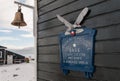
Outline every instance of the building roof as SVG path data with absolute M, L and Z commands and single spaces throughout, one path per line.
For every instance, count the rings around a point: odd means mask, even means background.
M 0 49 L 6 49 L 8 47 L 0 46 Z
M 6 53 L 9 55 L 17 56 L 24 57 L 25 57 L 25 56 L 18 54 L 17 53 L 6 50 Z

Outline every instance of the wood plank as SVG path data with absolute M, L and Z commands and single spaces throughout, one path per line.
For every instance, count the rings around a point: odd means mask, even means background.
M 120 40 L 116 40 L 112 41 L 113 40 L 109 41 L 102 41 L 96 42 L 95 47 L 95 52 L 98 53 L 109 53 L 107 54 L 112 53 L 119 53 L 120 51 Z
M 84 1 L 79 1 L 78 3 L 78 1 L 74 3 L 64 7 L 58 9 L 54 11 L 52 11 L 49 13 L 45 14 L 39 17 L 41 18 L 39 22 L 41 23 L 52 19 L 56 18 L 56 14 L 64 15 L 65 17 L 65 14 L 77 12 L 75 11 L 79 11 L 79 13 L 78 14 L 82 11 L 80 10 L 86 6 L 88 6 L 88 7 L 91 11 L 89 15 L 89 17 L 90 17 L 101 14 L 106 13 L 117 10 L 119 9 L 120 5 L 119 6 L 120 1 L 116 0 L 111 0 L 101 1 L 101 3 L 99 2 L 94 2 L 96 1 L 92 2 L 93 0 L 91 2 L 83 0 Z M 77 15 L 74 15 L 75 18 L 77 18 Z M 97 5 L 92 5 L 95 4 Z M 98 3 L 100 4 L 97 4 Z M 116 5 L 113 5 L 114 4 Z
M 58 39 L 59 41 L 58 35 L 57 37 L 55 36 L 56 37 L 51 37 L 40 39 L 38 39 L 38 46 L 43 45 L 49 45 L 58 44 Z
M 59 76 L 55 75 L 55 74 L 42 71 L 39 71 L 38 69 L 38 77 L 49 81 L 61 81 L 59 80 L 63 81 L 63 79 Z
M 120 39 L 120 24 L 115 24 L 117 25 L 113 25 L 101 28 L 97 29 L 96 41 L 97 40 L 105 40 L 116 39 Z
M 114 81 L 119 81 L 120 77 L 117 77 L 119 76 L 120 76 L 120 69 L 109 68 L 107 67 L 105 68 L 97 68 L 94 74 L 93 80 L 94 79 L 98 79 L 104 81 L 105 80 L 112 81 L 116 80 Z M 47 65 L 43 64 L 42 63 L 41 68 L 38 69 L 42 70 L 47 72 L 45 73 L 49 73 L 49 71 L 51 74 L 55 74 L 56 76 L 56 73 L 60 75 L 59 76 L 63 74 L 59 73 L 59 69 L 61 69 L 57 67 L 60 65 L 57 64 L 56 66 L 56 64 L 51 66 L 51 64 L 45 64 Z M 77 78 L 78 76 L 79 78 L 83 77 L 83 72 L 73 71 L 71 71 L 69 75 L 65 77 L 73 77 L 73 76 Z M 110 65 L 113 65 L 111 62 L 110 60 L 108 61 L 107 61 L 107 65 L 109 63 L 111 63 Z M 44 77 L 40 75 L 37 77 L 42 78 Z M 44 72 L 41 72 L 39 73 L 44 75 Z M 102 65 L 105 64 L 106 60 L 103 60 L 105 61 L 103 63 Z M 106 58 L 104 59 L 106 59 L 107 58 L 109 58 L 107 55 Z M 103 59 L 99 59 L 102 61 Z M 45 78 L 43 79 L 47 79 L 49 78 Z M 112 55 L 111 58 L 113 57 L 114 58 Z M 120 62 L 120 61 L 116 61 L 119 62 Z M 116 64 L 115 61 L 114 63 Z M 53 73 L 50 72 L 55 72 Z M 46 76 L 48 77 L 47 74 Z M 55 78 L 50 78 L 53 79 Z M 62 76 L 61 78 L 63 78 Z M 119 57 L 118 58 L 119 60 Z M 113 62 L 113 59 L 112 60 Z M 116 75 L 117 73 L 117 76 Z
M 97 68 L 95 73 L 94 74 L 94 78 L 100 81 L 119 81 L 120 80 L 120 76 L 119 78 L 120 74 L 120 69 L 118 69 L 112 68 L 114 69 L 106 68 Z
M 95 43 L 95 53 L 101 54 L 101 53 L 105 54 L 104 53 L 110 54 L 109 53 L 111 54 L 112 53 L 120 53 L 120 49 L 119 51 L 120 47 L 119 44 L 120 46 L 120 40 L 114 40 L 108 41 L 104 40 L 106 41 L 99 41 Z M 59 45 L 54 45 L 56 46 L 50 46 L 38 47 L 38 54 L 45 54 L 43 53 L 52 54 L 59 54 Z
M 55 72 L 61 74 L 62 74 L 62 72 L 60 68 L 60 64 L 54 63 L 55 64 L 49 63 L 38 63 L 40 62 L 37 63 L 39 68 L 37 69 L 40 70 L 51 72 Z
M 98 0 L 100 1 L 96 0 L 91 0 L 93 1 L 86 0 L 88 1 L 81 0 L 77 0 L 69 4 L 62 7 L 60 7 L 56 9 L 50 10 L 49 12 L 49 9 L 47 14 L 52 13 L 54 14 L 58 14 L 58 13 L 62 15 L 62 12 L 64 14 L 69 13 L 73 11 L 75 11 L 79 9 L 79 10 L 84 7 L 89 6 L 95 5 L 96 4 L 101 3 L 105 1 L 108 1 L 106 0 Z M 46 15 L 46 13 L 42 12 L 44 13 L 42 16 L 45 15 Z M 55 3 L 55 5 L 56 5 L 56 4 Z M 60 13 L 60 11 L 61 11 L 61 12 Z M 40 14 L 39 15 L 41 16 Z M 53 14 L 51 14 L 51 15 L 52 15 Z
M 60 63 L 60 55 L 38 55 L 38 59 L 39 57 L 38 62 L 42 62 L 55 63 Z
M 56 35 L 60 34 L 60 33 L 65 31 L 66 29 L 66 27 L 64 26 L 59 26 L 61 27 L 56 27 L 42 31 L 38 32 L 38 38 L 42 38 L 43 37 Z
M 54 63 L 52 64 L 52 63 L 40 63 L 38 62 L 38 66 L 40 67 L 38 68 L 39 70 L 48 71 L 48 72 L 58 73 L 58 74 L 61 74 L 62 70 L 61 71 L 60 64 L 59 63 L 57 64 L 57 63 Z M 104 68 L 102 68 L 102 66 L 97 64 L 96 65 L 97 66 L 96 72 L 100 70 L 98 70 L 98 67 L 99 69 L 115 69 L 115 68 L 110 68 L 110 67 L 108 68 L 108 67 L 103 66 Z M 74 74 L 74 72 L 77 73 L 77 71 L 71 71 L 71 73 L 69 75 L 71 75 L 74 76 L 73 74 Z M 119 69 L 117 68 L 118 70 L 120 70 L 120 68 Z M 76 73 L 75 76 L 77 76 Z M 80 76 L 79 74 L 78 76 Z M 104 64 L 104 63 L 103 63 Z M 80 74 L 80 73 L 79 73 Z
M 120 23 L 119 19 L 117 18 L 120 18 L 120 11 L 117 11 L 115 12 L 103 15 L 97 16 L 99 17 L 94 17 L 87 20 L 86 21 L 83 25 L 85 25 L 91 27 L 99 27 L 109 25 L 116 24 Z
M 95 64 L 96 66 L 107 67 L 111 67 L 115 68 L 113 67 L 120 68 L 120 58 L 119 60 L 120 56 L 120 55 L 116 55 L 112 54 L 114 55 L 105 54 L 107 55 L 103 54 L 105 55 L 103 55 L 99 54 L 95 55 Z M 45 63 L 43 62 L 50 63 L 60 63 L 60 55 L 58 54 L 54 55 L 38 55 L 38 62 L 42 62 Z
M 99 4 L 98 4 L 94 6 L 90 7 L 91 13 L 90 11 L 90 16 L 93 16 L 106 13 L 111 12 L 116 10 L 120 10 L 120 5 L 117 3 L 120 3 L 120 1 L 118 0 L 106 0 L 106 2 Z
M 110 13 L 97 16 L 84 20 L 86 21 L 82 24 L 84 25 L 87 26 L 94 28 L 104 26 L 113 24 L 117 24 L 120 23 L 119 19 L 120 17 L 120 11 L 117 11 Z M 41 30 L 49 28 L 54 27 L 58 25 L 62 25 L 64 23 L 61 23 L 57 18 L 50 21 L 46 22 L 45 22 L 41 24 L 38 24 L 38 30 Z M 76 15 L 76 11 L 75 13 L 69 14 L 67 16 L 63 16 L 64 18 L 71 22 L 73 22 L 74 18 L 75 20 L 74 15 Z
M 119 78 L 120 74 L 120 69 L 109 68 L 105 67 L 107 68 L 96 67 L 96 71 L 94 72 L 93 79 L 96 79 L 102 81 L 100 80 L 105 81 L 106 80 L 111 81 L 115 81 L 113 80 L 118 81 L 119 81 L 120 77 Z M 55 74 L 55 73 L 58 74 L 62 75 L 63 73 L 60 68 L 60 65 L 58 64 L 53 64 L 43 63 L 45 64 L 41 63 L 38 63 L 38 65 L 40 68 L 39 69 L 40 71 L 44 71 L 49 72 Z M 69 75 L 66 76 L 73 77 L 80 77 L 78 78 L 84 77 L 84 73 L 83 72 L 75 71 L 70 71 Z
M 50 4 L 47 6 L 40 9 L 42 12 L 38 14 L 41 15 L 51 11 L 55 9 L 66 5 L 74 2 L 74 1 L 78 1 L 76 0 L 71 0 L 67 1 L 63 0 L 58 0 L 54 2 L 55 3 Z M 38 9 L 38 11 L 39 11 L 39 10 Z
M 50 72 L 59 74 L 63 75 L 63 73 L 60 67 L 60 64 L 53 63 L 55 64 L 49 63 L 38 63 L 38 68 L 39 66 L 38 70 Z M 83 72 L 75 71 L 70 71 L 69 75 L 68 76 L 80 77 L 84 77 L 84 73 Z
M 48 5 L 54 2 L 55 1 L 57 0 L 41 0 L 43 1 L 39 1 L 38 4 L 38 9 L 39 9 Z
M 95 65 L 100 66 L 109 67 L 113 67 L 120 68 L 120 55 L 110 55 L 106 54 L 108 55 L 96 55 L 95 58 Z
M 43 71 L 38 71 L 38 77 L 51 81 L 96 81 L 98 80 L 91 79 L 87 79 L 79 77 L 76 77 L 66 76 L 54 73 L 51 73 Z
M 116 69 L 112 69 L 102 68 L 97 68 L 95 73 L 94 74 L 93 79 L 97 79 L 99 81 L 107 81 L 105 80 L 110 81 L 119 81 L 120 77 L 119 78 L 120 74 L 120 70 Z M 73 77 L 79 77 L 80 79 L 81 75 L 78 75 L 82 72 L 79 72 L 71 71 L 74 72 L 74 75 L 71 75 L 71 72 L 68 76 L 67 74 L 68 77 L 70 74 L 71 77 L 75 76 Z M 82 77 L 84 77 L 83 75 Z M 117 75 L 116 76 L 116 74 L 117 74 Z
M 94 73 L 93 77 L 91 78 L 93 79 L 97 79 L 97 81 L 107 81 L 105 80 L 109 81 L 113 81 L 116 80 L 114 81 L 118 81 L 120 79 L 119 74 L 120 76 L 120 69 L 113 69 L 105 68 L 101 68 L 97 67 L 95 72 Z M 80 77 L 82 77 L 80 76 L 84 77 L 84 73 L 82 72 L 74 71 L 70 71 L 70 74 L 67 76 L 71 75 L 69 76 Z M 117 72 L 118 76 L 113 76 L 116 75 Z M 113 71 L 113 75 L 112 73 Z M 106 77 L 105 78 L 105 76 L 106 76 Z M 110 77 L 112 78 L 109 78 Z M 113 79 L 114 79 L 114 80 L 113 80 Z
M 108 40 L 111 39 L 109 40 L 114 39 L 120 39 L 120 34 L 119 36 L 120 32 L 120 24 L 115 24 L 117 25 L 106 26 L 108 27 L 98 28 L 97 31 L 96 39 L 97 41 L 100 40 Z M 46 37 L 46 38 L 44 38 L 38 39 L 38 43 L 39 47 L 41 45 L 46 45 L 59 44 L 59 36 L 57 35 L 56 34 L 58 34 L 58 32 L 55 33 L 55 32 L 51 32 L 51 31 L 53 30 L 49 31 L 46 32 L 50 32 L 52 33 L 48 33 L 47 35 L 47 33 L 39 35 L 42 37 Z M 54 35 L 55 34 L 55 36 L 51 37 L 47 37 L 48 36 Z M 62 31 L 62 27 L 60 27 L 61 29 Z
M 43 53 L 47 54 L 45 53 L 54 54 L 59 53 L 59 46 L 57 45 L 55 46 L 50 46 L 42 47 L 38 47 L 38 54 L 45 54 Z

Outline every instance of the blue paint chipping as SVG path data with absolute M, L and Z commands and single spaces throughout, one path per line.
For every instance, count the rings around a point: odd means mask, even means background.
M 87 78 L 91 78 L 93 73 L 95 69 L 94 64 L 94 48 L 95 38 L 96 30 L 94 29 L 83 27 L 82 28 L 84 31 L 80 33 L 78 33 L 74 36 L 68 35 L 64 35 L 66 34 L 62 33 L 59 35 L 60 41 L 60 45 L 61 61 L 61 68 L 64 74 L 67 75 L 69 72 L 69 70 L 77 71 L 81 71 L 85 73 L 85 77 Z

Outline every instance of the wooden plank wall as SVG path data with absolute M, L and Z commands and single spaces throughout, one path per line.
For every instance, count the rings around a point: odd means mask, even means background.
M 38 81 L 120 81 L 120 0 L 38 0 L 38 21 L 37 32 L 38 36 L 37 40 L 38 60 Z M 97 33 L 95 47 L 95 62 L 96 70 L 92 79 L 90 80 L 84 78 L 84 73 L 80 72 L 71 71 L 69 75 L 65 76 L 63 74 L 61 70 L 60 69 L 60 58 L 58 38 L 58 34 L 61 32 L 65 31 L 65 26 L 56 18 L 56 14 L 59 14 L 69 21 L 74 22 L 81 10 L 86 6 L 91 10 L 90 14 L 87 16 L 83 24 L 81 25 L 84 25 L 90 28 L 94 28 L 98 31 Z

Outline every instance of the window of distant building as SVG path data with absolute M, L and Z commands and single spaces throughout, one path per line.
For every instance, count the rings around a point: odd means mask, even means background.
M 0 51 L 0 58 L 2 58 L 2 51 Z

